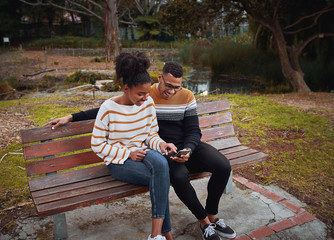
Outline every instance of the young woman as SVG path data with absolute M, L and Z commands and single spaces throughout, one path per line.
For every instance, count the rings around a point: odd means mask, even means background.
M 147 70 L 151 63 L 144 53 L 137 52 L 132 54 L 128 53 L 121 53 L 116 59 L 116 73 L 117 79 L 122 79 L 124 91 L 122 95 L 106 100 L 101 106 L 97 115 L 92 135 L 91 144 L 93 150 L 106 164 L 112 176 L 121 181 L 134 184 L 149 185 L 152 208 L 152 231 L 148 238 L 156 240 L 173 239 L 171 232 L 168 197 L 170 182 L 168 164 L 166 160 L 161 154 L 166 154 L 177 151 L 174 144 L 166 143 L 158 136 L 158 127 L 155 110 L 155 106 L 152 99 L 149 95 L 151 87 L 151 80 Z

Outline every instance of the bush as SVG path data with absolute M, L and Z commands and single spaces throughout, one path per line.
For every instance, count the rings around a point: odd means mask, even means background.
M 66 78 L 66 83 L 72 83 L 85 84 L 83 83 L 95 84 L 96 80 L 108 79 L 111 78 L 103 74 L 94 72 L 76 71 L 74 73 L 70 73 Z

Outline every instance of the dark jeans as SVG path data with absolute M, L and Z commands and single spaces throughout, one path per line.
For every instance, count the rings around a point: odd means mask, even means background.
M 196 217 L 197 219 L 202 220 L 206 218 L 207 214 L 214 215 L 218 214 L 218 206 L 221 197 L 227 184 L 231 171 L 231 167 L 228 159 L 220 153 L 217 149 L 206 143 L 200 142 L 186 163 L 178 163 L 174 161 L 167 156 L 166 157 L 169 163 L 171 183 L 177 195 L 180 199 Z M 212 172 L 207 188 L 208 194 L 205 208 L 203 207 L 198 199 L 195 191 L 189 180 L 189 173 L 195 173 L 198 172 Z

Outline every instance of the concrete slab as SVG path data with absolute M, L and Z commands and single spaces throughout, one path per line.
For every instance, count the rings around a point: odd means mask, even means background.
M 259 186 L 260 192 L 247 188 L 235 179 L 232 194 L 222 196 L 219 206 L 219 217 L 224 218 L 226 223 L 237 232 L 237 239 L 266 239 L 270 240 L 283 239 L 301 239 L 305 240 L 312 239 L 326 239 L 326 225 L 317 219 L 303 209 L 306 205 L 276 186 Z M 97 239 L 126 240 L 146 239 L 151 229 L 151 215 L 149 193 L 138 195 L 117 200 L 107 204 L 102 204 L 79 209 L 66 213 L 69 238 L 71 240 L 93 240 Z M 178 198 L 171 187 L 170 196 L 170 206 L 173 234 L 176 240 L 197 240 L 202 239 L 198 224 L 196 219 Z M 16 236 L 1 235 L 0 240 L 39 239 L 53 239 L 53 217 L 42 218 L 32 217 L 17 223 Z M 206 199 L 208 178 L 192 181 L 200 200 L 204 204 Z M 276 198 L 271 199 L 267 192 L 275 194 Z M 266 192 L 264 196 L 263 188 Z

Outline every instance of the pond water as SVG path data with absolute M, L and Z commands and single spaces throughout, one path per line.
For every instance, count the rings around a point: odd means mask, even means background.
M 244 77 L 237 77 L 229 75 L 223 74 L 218 75 L 214 76 L 211 74 L 210 69 L 200 68 L 191 68 L 191 70 L 186 72 L 184 77 L 183 86 L 191 91 L 195 94 L 204 94 L 204 95 L 212 93 L 230 93 L 245 94 L 249 94 L 253 92 L 263 92 L 264 88 L 263 84 L 250 78 Z
M 248 77 L 233 76 L 224 74 L 213 76 L 209 68 L 204 68 L 196 66 L 189 66 L 182 64 L 186 70 L 184 75 L 184 79 L 182 85 L 186 88 L 190 90 L 195 94 L 204 94 L 204 95 L 212 93 L 229 93 L 246 94 L 250 94 L 254 92 L 264 92 L 264 86 L 263 84 Z M 181 62 L 177 51 L 160 51 L 157 57 L 161 61 L 174 61 Z

